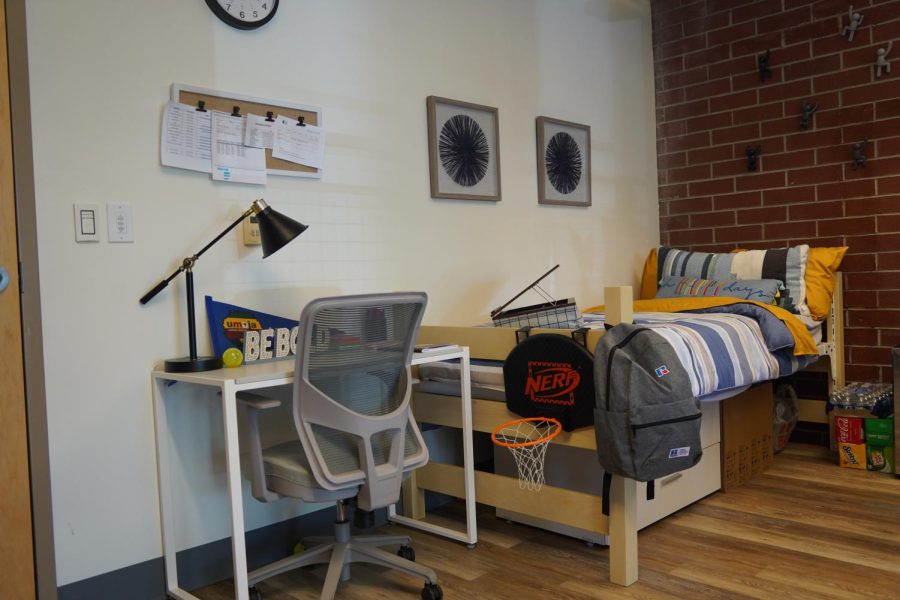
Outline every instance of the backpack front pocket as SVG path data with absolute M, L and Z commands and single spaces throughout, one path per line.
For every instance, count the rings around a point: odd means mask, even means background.
M 692 399 L 659 405 L 646 405 L 635 409 L 631 416 L 631 441 L 635 470 L 641 480 L 650 480 L 692 467 L 699 459 L 702 454 L 700 439 L 700 422 L 701 414 L 697 401 Z

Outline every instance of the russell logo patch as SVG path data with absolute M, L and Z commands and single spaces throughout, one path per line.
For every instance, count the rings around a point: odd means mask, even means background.
M 669 450 L 668 457 L 669 459 L 685 457 L 689 456 L 690 450 L 690 446 L 686 447 L 673 448 Z
M 670 372 L 667 366 L 668 365 L 661 365 L 655 369 L 656 377 L 660 378 L 666 375 Z

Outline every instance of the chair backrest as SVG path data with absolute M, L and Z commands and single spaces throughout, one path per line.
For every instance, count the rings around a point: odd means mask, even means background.
M 293 407 L 294 421 L 316 481 L 325 489 L 336 490 L 360 485 L 357 504 L 366 511 L 398 502 L 403 473 L 427 463 L 427 449 L 409 408 L 411 389 L 410 364 L 416 338 L 427 300 L 426 294 L 416 292 L 357 295 L 316 299 L 307 305 L 300 315 L 297 344 Z

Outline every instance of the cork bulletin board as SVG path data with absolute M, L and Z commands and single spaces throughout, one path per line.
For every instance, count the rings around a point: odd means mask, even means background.
M 302 115 L 306 124 L 322 127 L 322 108 L 297 103 L 278 101 L 180 84 L 172 84 L 172 100 L 188 105 L 197 106 L 203 101 L 205 110 L 216 110 L 230 114 L 237 106 L 241 115 L 252 114 L 265 116 L 271 111 L 275 117 L 279 115 L 296 119 Z M 277 175 L 312 178 L 321 178 L 321 170 L 311 167 L 272 157 L 272 149 L 265 149 L 267 173 L 271 175 Z

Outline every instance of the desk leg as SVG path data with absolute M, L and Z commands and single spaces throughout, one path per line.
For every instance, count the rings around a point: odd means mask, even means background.
M 242 492 L 238 431 L 236 390 L 233 382 L 227 381 L 223 384 L 221 397 L 223 414 L 227 471 L 227 480 L 230 506 L 235 596 L 236 600 L 248 600 L 248 582 Z
M 424 519 L 426 515 L 424 490 L 418 487 L 416 473 L 414 469 L 402 485 L 402 496 L 404 509 L 407 517 L 417 520 Z
M 152 386 L 158 481 L 159 501 L 166 584 L 166 588 L 169 595 L 176 598 L 191 597 L 182 595 L 183 591 L 178 587 L 178 581 L 175 539 L 175 526 L 173 514 L 172 491 L 169 479 L 169 463 L 168 459 L 170 436 L 166 414 L 165 397 L 165 388 L 168 381 L 157 378 L 152 378 Z
M 637 485 L 634 479 L 614 476 L 610 493 L 609 536 L 610 540 L 610 582 L 627 587 L 638 580 L 637 514 L 636 516 L 637 494 Z
M 461 362 L 461 402 L 463 449 L 463 461 L 464 465 L 467 543 L 470 547 L 477 543 L 476 504 L 473 446 L 472 404 L 470 374 L 470 356 L 468 347 L 464 347 Z

